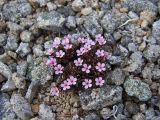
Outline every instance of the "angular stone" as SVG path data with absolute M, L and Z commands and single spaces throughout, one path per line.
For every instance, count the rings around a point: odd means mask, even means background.
M 160 33 L 159 35 L 160 29 L 160 20 L 157 20 L 159 21 L 155 21 L 153 24 L 152 29 L 152 35 L 154 39 L 156 39 L 157 42 L 160 46 Z
M 159 59 L 160 53 L 160 45 L 149 45 L 145 51 L 143 52 L 144 56 L 148 61 L 153 62 L 157 61 L 158 57 Z
M 51 107 L 44 104 L 41 104 L 39 107 L 39 113 L 40 119 L 45 120 L 56 120 L 55 117 L 55 115 L 52 111 Z
M 38 91 L 39 86 L 39 82 L 37 81 L 32 81 L 31 84 L 30 84 L 25 97 L 28 101 L 29 102 L 31 103 L 33 99 Z
M 115 29 L 121 25 L 121 24 L 125 23 L 128 19 L 127 14 L 125 13 L 120 13 L 119 11 L 115 10 L 110 10 L 112 11 L 107 11 L 103 17 L 101 21 L 101 24 L 104 29 L 109 33 L 113 33 Z
M 0 93 L 0 119 L 3 120 L 11 120 L 15 119 L 16 116 L 11 107 L 9 95 L 5 93 Z
M 20 89 L 24 89 L 26 86 L 26 82 L 25 77 L 22 76 L 16 73 L 13 73 L 12 75 L 12 79 L 16 87 L 16 88 Z
M 55 11 L 50 11 L 52 12 L 43 12 L 38 15 L 37 22 L 37 27 L 42 29 L 51 30 L 56 32 L 61 29 L 65 21 L 65 18 L 59 13 Z
M 122 87 L 118 86 L 114 86 L 104 85 L 104 86 L 100 88 L 94 89 L 92 91 L 88 90 L 88 91 L 79 92 L 80 99 L 82 107 L 85 110 L 95 110 L 102 109 L 104 107 L 108 106 L 113 105 L 121 101 L 122 99 L 122 91 L 123 91 Z
M 98 24 L 98 20 L 93 16 L 87 16 L 85 19 L 84 24 L 83 25 L 87 32 L 93 37 L 95 37 L 95 35 L 100 34 L 102 34 L 103 30 L 99 23 Z
M 19 94 L 13 94 L 10 101 L 11 101 L 11 104 L 13 108 L 13 110 L 16 114 L 16 115 L 22 119 L 22 120 L 26 120 L 30 119 L 33 115 L 33 113 L 32 113 L 30 104 Z
M 7 42 L 7 35 L 6 34 L 2 34 L 1 32 L 0 37 L 0 46 L 4 46 Z
M 27 75 L 26 74 L 27 69 L 28 65 L 29 64 L 25 61 L 21 62 L 20 64 L 18 64 L 16 68 L 17 68 L 17 73 L 23 76 Z
M 100 117 L 94 113 L 89 113 L 87 116 L 86 115 L 84 120 L 100 120 Z
M 130 8 L 128 9 L 137 13 L 139 13 L 145 10 L 151 11 L 157 13 L 157 6 L 152 3 L 151 1 L 147 0 L 125 0 L 123 5 L 128 8 Z
M 151 98 L 152 94 L 151 89 L 150 91 L 149 85 L 145 83 L 140 80 L 136 79 L 129 79 L 124 83 L 124 87 L 126 92 L 129 96 L 133 96 L 137 98 L 141 101 L 147 101 Z
M 24 43 L 22 41 L 16 51 L 21 57 L 23 57 L 29 54 L 31 50 L 28 43 Z
M 22 17 L 26 17 L 28 15 L 32 12 L 32 8 L 30 4 L 27 2 L 22 2 L 13 1 L 9 2 L 3 6 L 3 13 L 4 17 L 8 20 L 9 19 L 10 20 L 14 20 L 12 21 L 18 20 L 18 18 Z
M 39 83 L 43 85 L 44 84 L 49 80 L 51 80 L 53 74 L 53 70 L 49 67 L 44 64 L 41 64 L 41 65 L 34 67 L 31 72 L 31 80 L 37 80 L 41 82 Z
M 20 37 L 23 43 L 24 42 L 30 42 L 32 38 L 32 33 L 28 31 L 23 31 L 20 35 Z

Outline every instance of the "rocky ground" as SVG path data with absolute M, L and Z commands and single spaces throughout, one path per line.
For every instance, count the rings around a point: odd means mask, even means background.
M 160 4 L 159 0 L 0 0 L 0 90 L 0 120 L 101 120 L 105 119 L 116 120 L 160 120 L 160 16 Z M 80 91 L 78 94 L 71 91 L 62 94 L 58 97 L 50 97 L 50 86 L 52 82 L 57 80 L 52 75 L 52 69 L 45 65 L 46 57 L 46 49 L 50 46 L 52 41 L 55 36 L 63 36 L 71 33 L 74 41 L 79 36 L 87 36 L 94 37 L 98 34 L 102 34 L 106 37 L 107 43 L 113 48 L 113 54 L 109 61 L 111 69 L 106 78 L 106 82 L 107 84 L 100 88 L 84 91 Z

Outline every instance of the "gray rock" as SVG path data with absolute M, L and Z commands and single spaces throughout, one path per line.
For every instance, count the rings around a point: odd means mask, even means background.
M 157 13 L 157 6 L 155 5 L 151 2 L 147 0 L 140 0 L 142 1 L 136 0 L 125 0 L 123 4 L 123 6 L 128 8 L 130 11 L 135 11 L 133 12 L 139 13 L 145 10 L 151 11 Z
M 53 75 L 53 71 L 52 68 L 49 67 L 44 64 L 41 64 L 41 65 L 33 67 L 32 71 L 31 72 L 31 80 L 36 80 L 40 81 L 40 82 L 42 85 L 46 83 L 47 81 L 51 80 L 53 76 L 51 75 Z
M 11 120 L 15 119 L 16 116 L 12 109 L 10 104 L 10 100 L 9 95 L 4 93 L 0 93 L 0 119 L 3 120 Z
M 71 28 L 75 28 L 76 26 L 76 21 L 74 16 L 68 16 L 66 26 L 70 29 Z
M 118 113 L 116 120 L 128 120 L 128 119 L 125 115 L 119 114 Z
M 24 43 L 22 41 L 16 51 L 21 57 L 23 57 L 29 54 L 31 50 L 28 43 Z
M 146 117 L 146 120 L 151 120 L 155 115 L 154 109 L 152 108 L 148 108 L 150 109 L 147 109 L 145 113 Z
M 84 120 L 100 120 L 100 117 L 94 113 L 89 113 L 87 116 L 86 115 Z
M 151 98 L 152 94 L 151 89 L 150 91 L 149 85 L 145 83 L 140 80 L 136 79 L 129 79 L 124 83 L 124 87 L 126 92 L 129 96 L 133 96 L 137 98 L 141 101 L 147 101 Z
M 120 65 L 122 63 L 122 59 L 121 56 L 111 56 L 108 61 L 109 61 L 110 64 L 115 65 Z
M 87 16 L 84 21 L 84 24 L 83 25 L 87 32 L 93 37 L 95 37 L 95 35 L 100 34 L 102 34 L 103 30 L 99 23 L 98 22 L 97 18 L 93 16 Z
M 55 120 L 55 113 L 53 113 L 51 107 L 44 104 L 41 104 L 39 107 L 39 113 L 40 119 L 45 120 Z
M 26 85 L 26 82 L 25 77 L 22 76 L 16 73 L 13 73 L 12 75 L 12 79 L 16 87 L 16 88 L 21 89 L 25 89 Z
M 149 45 L 145 51 L 143 52 L 144 56 L 148 61 L 153 62 L 157 61 L 157 60 L 160 55 L 160 46 L 158 45 Z
M 128 46 L 129 51 L 134 52 L 136 52 L 138 48 L 134 43 L 129 43 Z
M 37 94 L 39 86 L 39 82 L 37 81 L 32 81 L 31 84 L 30 84 L 26 94 L 25 97 L 28 101 L 30 103 L 31 103 L 36 94 Z
M 57 32 L 61 29 L 65 21 L 65 18 L 59 13 L 55 11 L 50 11 L 52 12 L 43 12 L 38 15 L 37 22 L 37 27 L 42 29 L 51 30 Z
M 158 3 L 158 10 L 160 14 L 160 0 Z
M 24 29 L 24 27 L 16 23 L 12 22 L 7 22 L 7 26 L 10 30 L 10 32 L 16 34 L 16 35 L 23 31 Z
M 121 101 L 122 99 L 122 91 L 123 89 L 119 86 L 110 86 L 106 85 L 100 88 L 95 89 L 91 91 L 88 90 L 88 91 L 79 92 L 80 99 L 82 107 L 85 110 L 95 110 L 102 109 L 104 107 L 108 106 L 113 105 Z
M 11 34 L 9 34 L 7 41 L 6 48 L 10 50 L 16 50 L 18 47 L 18 39 L 15 35 Z
M 0 46 L 2 46 L 6 45 L 7 41 L 7 35 L 2 33 L 0 35 Z
M 141 68 L 143 64 L 144 61 L 142 57 L 142 53 L 138 51 L 133 53 L 132 53 L 130 57 L 130 61 L 128 61 L 129 65 L 125 68 L 123 69 L 129 72 L 133 72 L 137 73 L 141 72 L 141 69 L 143 68 Z
M 8 3 L 3 6 L 3 13 L 4 17 L 8 20 L 16 21 L 17 20 L 21 17 L 24 17 L 28 15 L 32 12 L 32 8 L 30 4 L 27 2 L 22 2 L 12 1 Z
M 11 103 L 13 110 L 16 114 L 17 116 L 23 120 L 27 120 L 31 118 L 33 115 L 33 113 L 32 113 L 30 104 L 19 94 L 13 94 L 10 101 L 11 101 Z
M 1 91 L 6 92 L 12 91 L 16 89 L 16 87 L 13 81 L 11 80 L 9 80 L 2 86 Z
M 27 75 L 26 74 L 28 63 L 25 61 L 22 62 L 16 66 L 17 70 L 17 73 L 23 76 Z
M 150 79 L 151 81 L 153 74 L 152 73 L 154 65 L 155 64 L 147 64 L 144 68 L 142 72 L 142 75 L 144 79 Z
M 115 29 L 121 25 L 121 24 L 125 23 L 128 19 L 127 14 L 123 13 L 118 12 L 120 11 L 114 10 L 110 10 L 112 11 L 107 11 L 101 21 L 101 23 L 102 27 L 107 31 L 105 32 L 112 33 L 113 33 Z
M 81 14 L 84 15 L 88 15 L 92 13 L 92 8 L 90 7 L 85 7 L 87 8 L 83 8 L 81 11 Z
M 124 83 L 125 77 L 124 71 L 121 70 L 123 69 L 115 68 L 117 69 L 113 70 L 113 72 L 112 72 L 110 77 L 111 81 L 111 83 L 114 83 L 116 85 L 120 85 Z
M 152 35 L 154 39 L 156 39 L 157 42 L 160 46 L 160 35 L 158 34 L 160 31 L 160 20 L 157 20 L 159 21 L 155 21 L 153 24 L 152 29 Z
M 34 45 L 33 47 L 33 51 L 34 55 L 39 56 L 39 57 L 44 55 L 43 48 L 41 45 Z
M 152 73 L 153 75 L 153 79 L 158 80 L 159 80 L 160 83 L 160 71 L 159 66 L 157 66 L 153 69 Z
M 135 115 L 134 114 L 132 118 L 134 119 L 132 120 L 146 120 L 145 114 L 144 116 L 142 113 L 138 113 Z
M 20 35 L 21 41 L 24 42 L 30 42 L 32 38 L 32 33 L 28 31 L 23 31 Z
M 81 10 L 84 5 L 85 4 L 81 1 L 83 0 L 74 0 L 72 3 L 72 9 L 77 12 L 80 11 L 81 11 Z

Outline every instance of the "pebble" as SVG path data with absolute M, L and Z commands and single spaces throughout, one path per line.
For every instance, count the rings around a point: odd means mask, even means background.
M 31 51 L 31 50 L 28 43 L 24 43 L 22 41 L 16 51 L 17 53 L 18 54 L 22 57 L 24 57 L 30 53 Z
M 81 11 L 81 10 L 84 5 L 84 3 L 80 0 L 74 0 L 72 3 L 72 9 L 77 12 Z
M 92 13 L 92 8 L 90 7 L 86 8 L 84 8 L 81 10 L 81 14 L 87 16 L 85 15 L 90 15 L 88 14 Z
M 82 107 L 85 110 L 98 110 L 103 108 L 104 107 L 108 106 L 113 105 L 120 102 L 122 99 L 122 88 L 120 86 L 116 86 L 106 85 L 100 88 L 94 89 L 89 91 L 79 92 L 79 95 Z
M 23 31 L 20 35 L 21 41 L 23 42 L 27 42 L 27 43 L 31 41 L 32 37 L 32 33 L 28 31 Z
M 29 119 L 33 116 L 33 112 L 31 111 L 31 107 L 29 103 L 19 94 L 13 94 L 10 101 L 11 101 L 11 103 L 13 110 L 16 114 L 17 116 L 23 120 L 25 120 Z
M 44 120 L 55 120 L 55 115 L 52 111 L 51 107 L 45 104 L 41 104 L 40 106 L 39 104 L 39 113 L 38 113 L 40 118 Z
M 145 83 L 138 79 L 129 79 L 125 81 L 124 86 L 126 92 L 129 96 L 133 96 L 136 97 L 141 101 L 147 101 L 151 98 L 152 94 L 152 93 L 148 84 Z
M 6 45 L 7 41 L 7 35 L 2 33 L 0 35 L 0 46 L 2 46 Z
M 21 89 L 25 89 L 26 85 L 26 82 L 25 77 L 22 76 L 16 73 L 13 73 L 12 75 L 12 79 L 16 87 L 16 88 Z

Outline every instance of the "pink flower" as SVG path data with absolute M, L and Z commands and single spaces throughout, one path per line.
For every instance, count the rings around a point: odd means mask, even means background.
M 99 77 L 95 79 L 97 87 L 98 86 L 102 86 L 104 83 L 105 81 L 101 78 L 103 77 Z
M 86 42 L 87 45 L 92 45 L 90 46 L 95 45 L 95 42 L 92 40 L 88 38 Z
M 84 82 L 82 82 L 82 86 L 83 85 L 85 89 L 87 89 L 91 87 L 92 87 L 92 80 L 90 79 L 84 79 Z
M 47 51 L 47 55 L 52 55 L 54 52 L 52 48 L 49 48 Z
M 84 38 L 79 37 L 78 40 L 79 43 L 86 43 L 87 40 Z
M 64 48 L 67 50 L 72 48 L 72 44 L 68 44 L 64 45 Z
M 70 85 L 69 85 L 68 81 L 65 80 L 61 85 L 61 86 L 63 89 L 64 90 L 70 89 Z
M 91 45 L 87 44 L 85 44 L 84 47 L 84 51 L 87 52 L 90 50 L 91 50 Z
M 107 59 L 109 59 L 111 57 L 111 53 L 107 52 L 104 53 L 104 58 Z
M 54 65 L 54 67 L 57 63 L 55 58 L 51 58 L 47 60 L 46 65 Z
M 56 74 L 62 74 L 63 72 L 64 67 L 60 64 L 58 64 L 58 65 L 54 67 L 55 73 Z
M 105 71 L 106 70 L 105 65 L 106 64 L 98 62 L 96 68 L 99 72 Z
M 96 54 L 98 57 L 103 57 L 105 55 L 105 51 L 103 50 L 98 50 L 97 49 Z
M 54 48 L 58 48 L 61 43 L 61 39 L 57 37 L 56 37 L 53 42 L 53 46 Z
M 84 47 L 80 48 L 80 50 L 76 50 L 77 54 L 77 56 L 84 55 L 82 54 L 86 52 L 84 48 L 82 48 Z
M 83 64 L 82 72 L 83 71 L 87 73 L 90 73 L 91 65 Z
M 99 35 L 96 35 L 96 41 L 100 44 L 98 45 L 103 45 L 107 42 L 106 41 L 102 35 L 101 34 L 97 34 Z
M 70 40 L 68 38 L 64 38 L 62 41 L 62 45 L 66 45 L 69 44 Z
M 60 51 L 56 52 L 56 57 L 62 58 L 65 54 L 61 49 Z
M 52 87 L 50 92 L 51 94 L 51 96 L 59 96 L 59 92 L 58 88 L 54 86 L 55 87 Z
M 73 77 L 74 76 L 69 76 L 69 78 L 67 80 L 70 86 L 71 85 L 75 85 L 77 81 L 77 78 Z
M 76 59 L 78 60 L 74 60 L 75 65 L 77 66 L 81 66 L 83 62 L 84 61 L 80 58 Z

